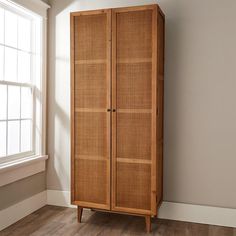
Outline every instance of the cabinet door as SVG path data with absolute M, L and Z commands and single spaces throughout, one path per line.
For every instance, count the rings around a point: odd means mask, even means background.
M 72 121 L 71 134 L 72 148 L 71 146 L 72 180 L 71 186 L 72 194 L 72 203 L 85 207 L 105 209 L 110 209 L 110 119 L 111 113 L 106 111 L 110 107 L 111 93 L 110 88 L 111 80 L 110 75 L 111 67 L 110 48 L 111 40 L 111 10 L 100 10 L 96 11 L 73 13 L 71 15 L 71 66 L 72 76 L 71 87 L 71 117 Z
M 131 213 L 144 214 L 156 214 L 156 96 L 157 38 L 157 6 L 146 6 L 142 7 L 138 7 L 115 9 L 112 14 L 112 106 L 116 111 L 112 113 L 112 209 L 116 211 L 123 211 Z

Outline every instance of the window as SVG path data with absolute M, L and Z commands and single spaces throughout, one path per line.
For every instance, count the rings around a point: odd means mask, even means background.
M 4 1 L 0 0 L 0 163 L 19 158 L 36 155 L 42 153 L 42 94 L 43 96 L 42 75 L 42 19 L 38 16 L 22 8 L 22 9 Z

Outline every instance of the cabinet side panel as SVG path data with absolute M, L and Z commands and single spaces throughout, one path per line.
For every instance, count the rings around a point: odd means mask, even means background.
M 163 134 L 164 134 L 163 130 L 164 104 L 164 65 L 165 33 L 165 21 L 163 13 L 159 13 L 158 16 L 158 55 L 158 62 L 157 66 L 158 74 L 157 79 L 158 77 L 157 88 L 157 206 L 159 206 L 162 200 L 163 194 Z

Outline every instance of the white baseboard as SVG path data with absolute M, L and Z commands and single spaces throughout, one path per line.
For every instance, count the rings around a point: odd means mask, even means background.
M 20 202 L 0 211 L 0 231 L 9 226 L 13 224 L 21 219 L 37 210 L 46 205 L 47 201 L 47 199 L 46 190 L 42 192 L 37 194 L 31 197 Z
M 231 227 L 236 227 L 236 209 L 223 208 L 217 207 L 213 207 L 197 205 L 185 204 L 181 203 L 163 202 L 159 210 L 158 218 L 174 220 L 190 222 L 198 223 L 215 225 Z M 71 192 L 67 191 L 47 190 L 47 205 L 53 205 L 67 207 L 76 207 L 70 204 L 70 193 Z
M 160 208 L 159 214 L 158 217 L 160 218 L 174 220 L 190 222 L 206 224 L 222 226 L 231 227 L 236 227 L 236 209 L 216 207 L 197 205 L 185 204 L 181 203 L 163 202 Z

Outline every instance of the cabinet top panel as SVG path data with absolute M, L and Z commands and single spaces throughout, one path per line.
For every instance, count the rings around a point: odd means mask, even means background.
M 96 14 L 107 13 L 111 11 L 118 12 L 138 11 L 142 10 L 155 9 L 156 7 L 164 19 L 165 16 L 163 12 L 159 6 L 158 4 L 151 4 L 153 5 L 149 5 L 131 6 L 126 7 L 110 8 L 105 9 L 87 10 L 83 11 L 71 12 L 71 16 L 87 15 Z

